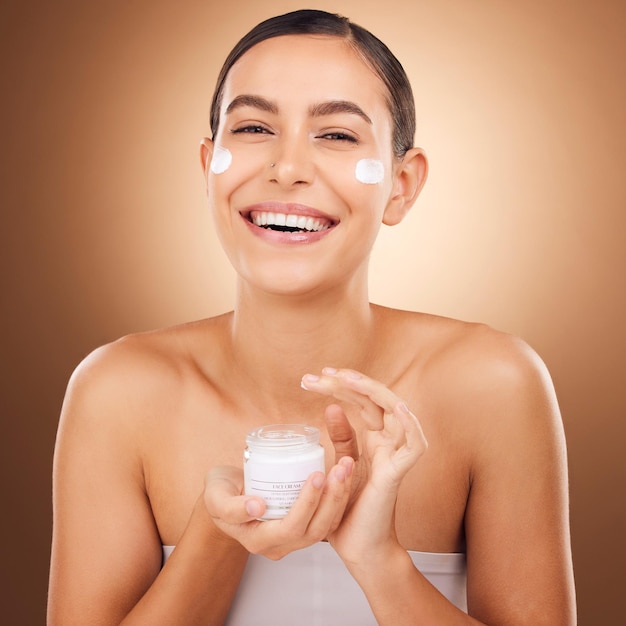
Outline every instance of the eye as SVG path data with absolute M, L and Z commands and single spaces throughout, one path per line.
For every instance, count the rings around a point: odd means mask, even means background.
M 329 132 L 318 136 L 318 138 L 325 139 L 332 141 L 353 143 L 354 144 L 358 144 L 357 138 L 352 135 L 348 134 L 344 132 Z
M 230 130 L 231 134 L 271 134 L 271 132 L 265 127 L 261 125 L 249 125 L 241 127 Z

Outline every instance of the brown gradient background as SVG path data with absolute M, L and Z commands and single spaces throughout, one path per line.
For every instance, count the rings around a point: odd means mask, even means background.
M 2 622 L 9 624 L 44 624 L 51 525 L 51 463 L 57 420 L 67 379 L 78 362 L 94 347 L 127 333 L 216 314 L 233 306 L 232 274 L 217 243 L 206 211 L 197 153 L 199 141 L 208 128 L 208 105 L 219 65 L 235 40 L 263 17 L 307 5 L 342 12 L 377 33 L 396 52 L 413 80 L 418 110 L 418 143 L 426 149 L 432 166 L 429 181 L 413 212 L 402 225 L 384 230 L 372 256 L 371 299 L 386 304 L 481 321 L 523 337 L 542 355 L 552 372 L 563 413 L 570 454 L 572 532 L 581 624 L 624 624 L 625 410 L 623 365 L 626 250 L 625 116 L 626 12 L 623 2 L 453 0 L 408 2 L 402 0 L 295 2 L 284 0 L 54 1 L 3 0 L 0 6 L 2 109 L 0 188 L 2 227 L 1 349 L 2 490 Z

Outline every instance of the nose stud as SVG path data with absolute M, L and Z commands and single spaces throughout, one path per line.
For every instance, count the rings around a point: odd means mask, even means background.
M 277 163 L 270 163 L 270 168 L 274 168 L 276 164 Z

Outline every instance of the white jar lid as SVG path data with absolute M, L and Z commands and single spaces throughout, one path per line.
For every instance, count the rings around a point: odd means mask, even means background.
M 246 444 L 252 448 L 259 449 L 287 449 L 291 450 L 319 444 L 320 438 L 320 430 L 311 426 L 299 424 L 275 424 L 260 427 L 248 432 L 246 438 Z

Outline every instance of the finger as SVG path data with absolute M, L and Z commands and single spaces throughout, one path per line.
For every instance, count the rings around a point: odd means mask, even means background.
M 287 532 L 296 536 L 300 536 L 304 534 L 319 505 L 326 482 L 326 478 L 322 472 L 313 472 L 307 479 L 302 487 L 298 496 L 285 517 L 280 521 L 282 526 L 286 528 Z
M 413 449 L 421 455 L 428 447 L 428 442 L 423 431 L 421 424 L 416 416 L 412 413 L 404 402 L 400 402 L 396 405 L 394 413 L 398 418 L 404 429 L 407 441 L 407 446 Z
M 305 375 L 302 380 L 302 387 L 307 390 L 313 391 L 357 406 L 360 410 L 360 414 L 365 421 L 369 429 L 374 430 L 379 430 L 383 428 L 382 420 L 384 409 L 379 405 L 371 400 L 368 396 L 357 389 L 353 389 L 347 384 L 345 380 L 338 376 L 325 376 Z
M 217 466 L 210 469 L 207 473 L 205 479 L 205 491 L 208 491 L 216 497 L 231 497 L 243 494 L 244 484 L 243 469 L 232 466 Z
M 403 428 L 405 441 L 403 445 L 397 450 L 393 457 L 394 465 L 401 476 L 404 476 L 406 473 L 424 453 L 428 447 L 428 443 L 418 419 L 408 408 L 404 402 L 400 402 L 395 406 L 394 415 Z
M 344 492 L 340 507 L 338 509 L 334 517 L 328 530 L 328 534 L 334 532 L 338 527 L 341 522 L 352 493 L 352 487 L 354 475 L 355 460 L 351 457 L 347 456 L 340 459 L 338 465 L 342 466 L 346 472 L 346 476 L 344 484 Z
M 228 466 L 218 466 L 210 470 L 207 474 L 205 481 L 204 499 L 206 508 L 211 516 L 230 524 L 240 524 L 262 516 L 266 507 L 265 502 L 259 497 L 242 495 L 244 482 L 242 469 Z
M 284 518 L 260 523 L 256 531 L 255 537 L 245 543 L 246 547 L 253 553 L 262 553 L 269 558 L 278 559 L 288 553 L 325 539 L 329 533 L 335 518 L 341 519 L 347 500 L 344 494 L 346 490 L 346 478 L 349 472 L 343 463 L 338 473 L 337 466 L 333 467 L 326 478 L 321 472 L 315 472 L 307 480 L 294 504 Z
M 333 374 L 333 368 L 325 368 L 322 373 L 332 372 L 326 375 L 336 378 L 345 389 L 364 395 L 372 402 L 387 412 L 392 413 L 400 398 L 383 383 L 373 379 L 353 370 L 344 369 L 340 370 Z
M 344 456 L 349 456 L 356 460 L 359 458 L 359 449 L 356 434 L 342 408 L 334 404 L 330 404 L 325 410 L 324 415 L 328 433 L 334 447 L 336 463 Z
M 351 488 L 352 468 L 354 461 L 351 457 L 346 457 L 330 470 L 326 478 L 326 484 L 317 510 L 310 522 L 307 531 L 308 537 L 319 541 L 324 539 L 337 528 L 344 514 L 349 498 Z
M 353 370 L 345 369 L 338 370 L 326 367 L 322 371 L 322 376 L 307 374 L 302 378 L 302 385 L 305 389 L 312 390 L 328 395 L 335 395 L 340 399 L 359 399 L 362 403 L 366 397 L 372 403 L 386 412 L 392 412 L 400 398 L 384 384 Z
M 341 378 L 334 375 L 330 376 L 324 375 L 320 376 L 308 374 L 301 379 L 301 385 L 305 390 L 312 391 L 328 396 L 332 396 L 339 400 L 351 402 L 363 407 L 366 407 L 371 401 L 363 394 L 352 390 L 342 382 Z

